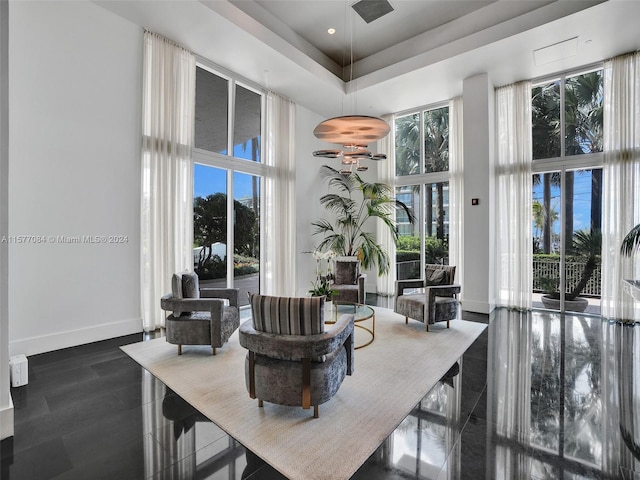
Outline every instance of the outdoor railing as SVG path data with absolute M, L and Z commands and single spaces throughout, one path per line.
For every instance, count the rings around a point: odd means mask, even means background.
M 540 278 L 545 277 L 555 279 L 560 279 L 560 266 L 559 259 L 533 259 L 533 292 L 542 292 L 543 290 L 540 284 Z M 565 273 L 567 280 L 567 287 L 566 292 L 569 293 L 582 276 L 586 261 L 581 261 L 571 260 L 565 262 Z M 597 297 L 601 297 L 601 271 L 599 263 L 594 270 L 587 284 L 580 295 Z
M 559 259 L 533 259 L 533 292 L 543 292 L 540 282 L 540 277 L 546 277 L 556 279 L 560 279 L 560 266 Z M 397 279 L 401 280 L 413 278 L 420 278 L 419 264 L 419 260 L 400 262 L 396 263 L 397 273 Z M 573 287 L 580 279 L 586 262 L 584 261 L 566 261 L 565 265 L 568 282 L 567 293 L 569 293 Z M 601 297 L 601 272 L 600 265 L 598 264 L 585 288 L 580 294 L 583 296 Z

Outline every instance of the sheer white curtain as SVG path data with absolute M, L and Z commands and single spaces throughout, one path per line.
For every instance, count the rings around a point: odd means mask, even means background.
M 640 308 L 623 289 L 623 279 L 640 278 L 640 253 L 630 258 L 620 255 L 620 246 L 626 233 L 640 221 L 640 53 L 636 53 L 620 56 L 606 62 L 604 72 L 604 127 L 603 138 L 604 160 L 603 179 L 605 198 L 603 205 L 602 228 L 603 239 L 602 252 L 602 315 L 607 318 L 626 319 L 640 319 Z
M 143 57 L 143 116 L 141 226 L 141 280 L 143 327 L 146 332 L 164 325 L 164 315 L 160 307 L 160 299 L 162 295 L 171 291 L 171 274 L 193 268 L 193 229 L 192 225 L 193 209 L 193 168 L 192 153 L 195 89 L 195 60 L 192 54 L 158 35 L 145 31 Z
M 456 278 L 459 283 L 463 277 L 464 260 L 463 251 L 463 240 L 464 236 L 463 223 L 464 206 L 463 173 L 463 104 L 462 97 L 456 97 L 449 102 L 449 169 L 450 173 L 449 190 L 449 265 L 456 265 Z M 460 297 L 464 297 L 464 288 Z
M 522 309 L 531 309 L 532 273 L 532 230 L 531 226 L 532 204 L 532 181 L 531 164 L 532 160 L 531 83 L 526 81 L 496 89 L 497 149 L 496 176 L 496 279 L 498 290 L 497 304 Z
M 266 163 L 271 167 L 270 172 L 265 179 L 264 199 L 265 205 L 265 219 L 263 237 L 263 267 L 261 271 L 261 293 L 271 295 L 294 296 L 296 292 L 296 270 L 295 266 L 296 250 L 295 158 L 294 151 L 295 116 L 295 103 L 270 91 L 267 96 L 267 117 L 266 121 L 267 137 L 267 148 Z
M 376 233 L 377 241 L 388 254 L 390 261 L 390 268 L 387 274 L 376 278 L 376 291 L 378 295 L 385 296 L 391 296 L 395 294 L 396 264 L 396 246 L 389 228 L 379 220 L 376 224 Z M 384 183 L 393 187 L 395 184 L 395 120 L 393 115 L 386 115 L 381 118 L 391 126 L 389 135 L 378 141 L 379 152 L 387 154 L 387 160 L 379 163 L 378 170 L 379 182 Z M 395 212 L 392 213 L 395 222 Z
M 519 444 L 526 445 L 530 442 L 531 418 L 531 382 L 532 368 L 531 364 L 534 320 L 532 312 L 511 312 L 501 309 L 494 321 L 498 324 L 489 330 L 489 353 L 487 375 L 488 403 L 487 407 L 488 421 L 495 425 L 497 435 L 505 439 L 512 439 L 514 446 Z M 501 479 L 523 478 L 531 472 L 531 457 L 525 454 L 523 449 L 510 447 L 509 442 L 491 442 L 489 457 L 490 478 Z

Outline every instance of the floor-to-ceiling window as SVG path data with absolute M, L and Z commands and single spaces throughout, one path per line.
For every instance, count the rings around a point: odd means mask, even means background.
M 596 314 L 600 312 L 600 261 L 601 239 L 603 123 L 603 77 L 601 68 L 588 71 L 563 75 L 536 83 L 532 90 L 533 197 L 532 202 L 533 259 L 533 306 L 562 311 L 584 311 Z
M 199 276 L 201 285 L 236 287 L 240 289 L 240 305 L 247 304 L 247 292 L 259 292 L 261 201 L 261 183 L 266 171 L 262 161 L 264 118 L 264 96 L 261 91 L 237 80 L 230 75 L 220 72 L 203 63 L 197 65 L 196 78 L 194 162 L 194 269 Z
M 421 278 L 425 263 L 448 263 L 449 213 L 449 106 L 434 106 L 397 115 L 395 120 L 396 198 L 404 202 L 414 214 L 416 220 L 412 225 L 406 216 L 399 214 L 397 218 L 399 238 L 396 261 L 398 279 Z

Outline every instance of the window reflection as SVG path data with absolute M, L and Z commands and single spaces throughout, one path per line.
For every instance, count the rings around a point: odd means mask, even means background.
M 233 156 L 237 158 L 260 162 L 261 132 L 261 95 L 253 92 L 241 86 L 237 85 L 236 86 L 234 130 L 234 136 L 233 143 L 234 147 Z
M 517 313 L 500 311 L 490 332 L 492 342 L 488 383 L 490 420 L 496 423 L 496 442 L 488 447 L 493 449 L 492 478 L 619 478 L 621 465 L 635 465 L 633 450 L 624 440 L 625 435 L 640 439 L 634 428 L 640 410 L 632 399 L 640 397 L 623 390 L 629 386 L 634 375 L 628 372 L 620 374 L 620 366 L 634 364 L 624 360 L 635 356 L 622 354 L 620 337 L 621 326 L 586 316 L 553 314 L 538 312 Z M 640 333 L 634 348 L 640 352 Z
M 145 370 L 143 374 L 142 387 L 142 399 L 143 433 L 147 439 L 144 450 L 144 478 L 178 478 L 183 479 L 198 478 L 207 479 L 212 478 L 234 480 L 239 477 L 247 467 L 247 457 L 244 447 L 230 437 L 198 411 Z
M 201 67 L 196 67 L 196 88 L 194 132 L 194 144 L 196 148 L 200 148 L 208 151 L 226 154 L 228 147 L 228 127 L 227 123 L 228 113 L 228 99 L 229 81 Z
M 459 466 L 460 444 L 459 440 L 461 393 L 462 384 L 461 379 L 462 358 L 421 401 L 397 428 L 389 438 L 390 463 L 393 468 L 417 478 L 437 478 L 442 468 L 457 470 Z

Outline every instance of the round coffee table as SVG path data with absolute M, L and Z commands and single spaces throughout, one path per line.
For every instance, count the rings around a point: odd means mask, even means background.
M 325 323 L 329 324 L 333 324 L 337 321 L 338 317 L 347 314 L 355 314 L 354 326 L 366 332 L 370 335 L 370 339 L 364 343 L 355 346 L 355 349 L 362 348 L 372 343 L 375 338 L 375 312 L 373 308 L 367 305 L 361 304 L 346 303 L 326 302 Z M 371 328 L 361 324 L 371 319 Z

